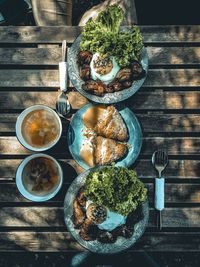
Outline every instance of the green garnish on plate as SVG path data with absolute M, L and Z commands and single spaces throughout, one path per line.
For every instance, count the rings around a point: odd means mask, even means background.
M 94 20 L 91 18 L 89 19 L 84 28 L 82 34 L 82 40 L 80 44 L 80 51 L 89 51 L 93 54 L 98 52 L 102 56 L 114 56 L 116 60 L 120 67 L 125 67 L 129 65 L 134 59 L 139 61 L 142 48 L 143 48 L 143 39 L 139 28 L 136 26 L 131 27 L 128 31 L 120 31 L 120 26 L 124 18 L 124 14 L 123 10 L 117 4 L 109 6 L 105 11 L 100 12 L 97 18 Z
M 90 200 L 99 205 L 105 206 L 114 212 L 127 216 L 131 212 L 135 210 L 140 204 L 146 200 L 147 196 L 147 190 L 142 182 L 138 178 L 136 173 L 134 170 L 130 170 L 124 167 L 107 166 L 95 171 L 90 172 L 87 177 L 85 185 L 86 191 L 86 195 Z

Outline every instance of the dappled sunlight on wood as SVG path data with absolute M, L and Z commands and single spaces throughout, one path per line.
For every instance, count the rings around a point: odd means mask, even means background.
M 134 247 L 133 250 L 170 251 L 198 251 L 200 247 L 200 222 L 200 97 L 200 46 L 200 26 L 162 26 L 140 26 L 149 57 L 149 67 L 148 76 L 142 88 L 132 97 L 123 103 L 135 113 L 141 125 L 143 133 L 143 146 L 139 157 L 131 168 L 136 170 L 139 176 L 149 189 L 150 218 L 147 231 Z M 72 108 L 71 116 L 67 120 L 63 120 L 63 131 L 62 136 L 58 144 L 47 152 L 58 160 L 63 170 L 64 176 L 63 186 L 58 194 L 49 201 L 42 203 L 34 203 L 24 198 L 17 189 L 15 182 L 15 174 L 21 160 L 33 153 L 20 144 L 15 136 L 15 122 L 21 111 L 30 106 L 37 104 L 46 105 L 54 109 L 59 89 L 58 63 L 61 56 L 61 41 L 66 38 L 69 47 L 82 30 L 77 27 L 39 27 L 0 27 L 1 44 L 0 53 L 1 70 L 0 75 L 0 153 L 2 157 L 0 161 L 0 201 L 1 205 L 0 214 L 1 239 L 0 244 L 0 252 L 5 251 L 68 252 L 72 253 L 84 250 L 73 238 L 68 231 L 64 221 L 63 208 L 63 201 L 69 186 L 76 176 L 84 170 L 72 158 L 68 147 L 66 135 L 71 118 L 76 111 L 86 104 L 88 100 L 82 96 L 69 84 L 68 95 Z M 163 228 L 160 232 L 156 226 L 157 213 L 154 208 L 154 178 L 158 175 L 152 166 L 151 159 L 152 153 L 160 147 L 166 148 L 168 152 L 170 161 L 163 175 L 166 179 L 165 190 L 165 209 L 163 213 Z M 127 13 L 131 13 L 131 9 L 127 6 Z
M 183 93 L 181 92 L 178 94 L 173 92 L 169 92 L 164 95 L 163 93 L 163 95 L 165 98 L 165 108 L 174 107 L 174 109 L 186 109 L 190 108 L 190 109 L 194 108 L 194 109 L 199 107 L 200 101 L 200 95 L 193 94 L 192 92 Z
M 64 226 L 63 213 L 61 208 L 48 208 L 48 209 L 40 207 L 34 208 L 35 207 L 28 208 L 30 207 L 22 207 L 17 208 L 19 207 L 12 208 L 8 207 L 6 208 L 2 208 L 0 212 L 1 216 L 0 217 L 0 225 L 9 226 L 31 226 L 38 227 L 43 226 L 41 227 L 52 226 Z
M 10 243 L 9 246 L 16 249 L 20 250 L 35 251 L 61 251 L 59 250 L 65 251 L 72 250 L 83 251 L 84 249 L 74 241 L 72 239 L 70 234 L 66 232 L 58 232 L 53 233 L 49 232 L 42 233 L 30 232 L 11 232 L 13 233 L 8 233 L 7 232 L 6 237 Z

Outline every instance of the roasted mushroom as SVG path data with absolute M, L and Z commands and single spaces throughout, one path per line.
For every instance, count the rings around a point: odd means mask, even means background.
M 81 229 L 79 233 L 80 236 L 83 240 L 87 241 L 91 241 L 96 239 L 97 237 L 98 231 L 98 227 L 91 222 L 87 217 L 82 225 Z
M 140 205 L 136 210 L 130 213 L 129 214 L 127 217 L 126 221 L 126 225 L 128 226 L 132 226 L 137 223 L 141 220 L 142 220 L 144 216 L 142 208 L 142 205 Z
M 145 76 L 146 72 L 145 71 L 142 67 L 142 66 L 138 61 L 134 60 L 131 64 L 131 66 L 132 76 L 133 80 L 137 80 L 140 79 Z
M 86 199 L 84 187 L 83 187 L 81 188 L 80 189 L 77 195 L 77 200 L 79 204 L 83 207 L 87 206 L 86 205 L 87 197 Z
M 87 209 L 86 214 L 87 218 L 91 220 L 94 224 L 100 224 L 104 221 L 106 220 L 107 215 L 107 211 L 105 207 L 104 207 L 93 203 L 89 205 Z
M 100 230 L 98 234 L 97 240 L 102 243 L 113 243 L 117 240 L 117 236 L 113 236 L 113 234 L 111 232 L 107 231 Z
M 122 84 L 116 79 L 114 79 L 111 83 L 107 85 L 106 90 L 108 93 L 116 92 L 122 90 L 123 88 Z
M 106 93 L 106 85 L 104 84 L 100 81 L 98 80 L 96 81 L 92 80 L 88 80 L 90 81 L 86 81 L 85 84 L 82 85 L 82 89 L 90 93 L 92 93 L 96 95 L 101 96 Z
M 122 87 L 124 88 L 128 88 L 131 87 L 132 83 L 132 81 L 126 81 L 122 83 Z
M 75 228 L 80 228 L 80 227 L 83 223 L 85 219 L 85 214 L 82 209 L 76 198 L 73 203 L 73 214 L 72 218 L 74 225 Z
M 126 81 L 132 81 L 132 72 L 130 68 L 122 68 L 124 69 L 120 69 L 119 71 L 116 75 L 116 80 L 117 78 L 119 82 L 122 83 Z
M 47 161 L 43 160 L 41 159 L 43 158 L 40 158 L 32 160 L 31 165 L 30 175 L 30 179 L 34 182 L 34 184 L 32 188 L 33 191 L 39 191 L 43 190 L 47 191 L 51 189 L 53 185 L 51 179 L 52 178 L 49 170 L 45 162 Z
M 121 236 L 126 238 L 130 238 L 133 235 L 134 229 L 133 227 L 130 227 L 124 224 L 125 225 L 122 225 L 116 228 L 112 231 L 112 235 L 115 237 Z
M 85 81 L 89 80 L 90 78 L 90 66 L 85 64 L 84 65 L 80 67 L 79 72 L 80 78 Z
M 89 65 L 92 59 L 92 54 L 88 51 L 80 51 L 78 54 L 78 62 L 81 67 L 83 64 L 85 64 Z

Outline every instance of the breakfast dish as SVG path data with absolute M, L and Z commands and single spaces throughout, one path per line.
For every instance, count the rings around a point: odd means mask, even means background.
M 108 165 L 124 157 L 126 154 L 128 150 L 128 145 L 126 144 L 120 143 L 112 139 L 106 138 L 104 138 L 100 136 L 97 136 L 93 138 L 92 142 L 94 149 L 94 165 L 92 166 L 101 165 Z
M 97 165 L 108 165 L 122 158 L 127 154 L 128 150 L 128 145 L 126 144 L 120 143 L 112 139 L 101 137 L 103 136 L 91 136 L 90 139 L 85 142 L 83 142 L 81 146 L 80 155 L 83 161 L 84 161 L 91 167 L 93 167 Z
M 121 107 L 97 105 L 88 104 L 79 110 L 73 117 L 70 123 L 67 135 L 69 148 L 70 151 L 75 160 L 85 169 L 98 165 L 108 165 L 114 162 L 118 166 L 130 166 L 136 159 L 140 151 L 142 143 L 142 134 L 140 126 L 134 114 L 127 108 Z
M 134 25 L 130 29 L 121 30 L 120 26 L 124 18 L 124 11 L 117 5 L 112 5 L 100 13 L 95 20 L 89 19 L 83 29 L 82 35 L 76 40 L 70 49 L 69 58 L 69 75 L 72 82 L 78 91 L 88 98 L 96 102 L 103 103 L 115 103 L 123 100 L 129 97 L 139 89 L 145 80 L 148 67 L 148 59 L 146 49 L 144 48 L 142 36 L 138 27 Z
M 87 142 L 83 142 L 82 147 L 81 145 L 80 155 L 84 161 L 90 165 L 91 168 L 97 165 L 103 165 L 110 164 L 121 158 L 125 156 L 128 150 L 128 144 L 119 142 L 121 141 L 125 142 L 128 138 L 128 133 L 127 128 L 119 112 L 114 106 L 109 106 L 97 105 L 89 108 L 83 115 L 83 123 L 86 127 L 86 131 L 85 135 L 87 138 Z
M 119 252 L 133 245 L 143 233 L 147 225 L 149 212 L 147 198 L 147 190 L 142 182 L 137 177 L 135 171 L 122 167 L 110 166 L 112 167 L 100 167 L 91 169 L 80 175 L 74 180 L 67 192 L 64 203 L 65 223 L 72 235 L 80 244 L 93 252 L 100 253 L 114 253 Z

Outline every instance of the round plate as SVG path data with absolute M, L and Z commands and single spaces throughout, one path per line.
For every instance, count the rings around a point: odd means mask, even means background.
M 77 62 L 77 57 L 79 50 L 81 39 L 81 34 L 74 42 L 69 50 L 68 61 L 68 70 L 70 79 L 73 85 L 82 95 L 91 100 L 98 103 L 103 103 L 107 104 L 116 103 L 124 100 L 130 97 L 135 93 L 137 92 L 144 82 L 146 78 L 146 76 L 142 79 L 133 82 L 132 86 L 131 87 L 118 92 L 111 93 L 107 93 L 103 96 L 97 96 L 89 93 L 82 89 L 82 84 L 85 82 L 80 78 L 79 74 L 79 70 Z M 146 72 L 147 74 L 148 68 L 148 57 L 147 52 L 145 48 L 142 49 L 142 50 L 140 63 L 141 62 L 143 68 Z
M 129 136 L 127 143 L 131 145 L 126 156 L 116 162 L 116 166 L 120 166 L 129 167 L 134 163 L 138 156 L 140 152 L 142 144 L 142 133 L 140 125 L 135 115 L 130 109 L 126 107 L 122 107 L 121 105 L 117 105 L 116 107 L 123 119 L 127 127 Z M 79 110 L 76 113 L 73 117 L 69 126 L 67 137 L 69 149 L 73 157 L 79 165 L 85 169 L 91 168 L 84 162 L 80 156 L 80 151 L 82 143 L 86 140 L 86 137 L 83 135 L 85 127 L 82 121 L 83 114 L 87 111 L 87 109 L 94 105 L 91 104 L 87 104 Z
M 73 209 L 73 202 L 79 190 L 84 184 L 87 176 L 91 170 L 96 170 L 103 167 L 96 167 L 86 171 L 79 175 L 72 183 L 69 188 L 65 197 L 64 204 L 64 217 L 65 223 L 69 231 L 72 235 L 79 243 L 81 245 L 91 251 L 95 253 L 107 254 L 118 253 L 131 247 L 143 234 L 146 228 L 148 222 L 149 216 L 149 208 L 148 201 L 144 202 L 142 208 L 143 206 L 143 212 L 144 218 L 140 221 L 134 225 L 134 232 L 131 238 L 127 239 L 123 237 L 118 237 L 116 242 L 111 244 L 104 244 L 96 240 L 94 241 L 84 241 L 79 235 L 79 230 L 75 229 L 72 221 Z

